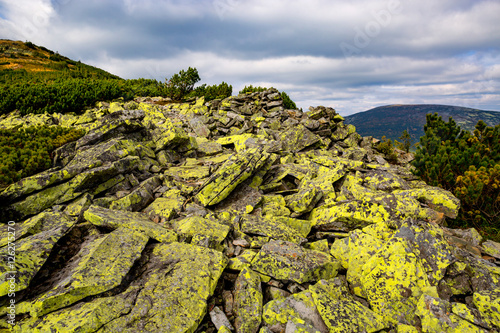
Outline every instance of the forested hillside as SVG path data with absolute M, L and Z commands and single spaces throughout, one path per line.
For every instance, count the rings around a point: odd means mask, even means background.
M 500 123 L 500 112 L 474 109 L 456 106 L 423 104 L 421 105 L 391 105 L 378 107 L 367 111 L 354 114 L 346 117 L 346 123 L 353 124 L 362 136 L 372 136 L 380 139 L 383 135 L 392 140 L 398 140 L 404 130 L 407 130 L 414 142 L 418 142 L 419 138 L 424 135 L 424 126 L 426 123 L 426 114 L 438 113 L 445 121 L 451 116 L 462 129 L 472 132 L 475 126 L 479 120 L 483 120 L 488 126 L 494 126 Z

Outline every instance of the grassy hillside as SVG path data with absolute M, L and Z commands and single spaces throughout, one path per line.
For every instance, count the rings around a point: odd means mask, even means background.
M 424 135 L 424 126 L 426 122 L 426 114 L 433 113 L 438 113 L 445 121 L 451 116 L 462 129 L 472 131 L 479 120 L 483 120 L 488 126 L 494 126 L 500 123 L 500 112 L 479 110 L 475 109 L 455 106 L 423 104 L 424 105 L 392 105 L 379 107 L 363 112 L 358 113 L 345 117 L 347 123 L 355 125 L 358 133 L 364 136 L 372 136 L 380 139 L 383 135 L 393 140 L 399 138 L 404 130 L 408 130 L 414 142 L 418 142 L 419 138 Z
M 63 77 L 84 78 L 105 79 L 120 79 L 118 77 L 98 68 L 81 63 L 70 59 L 41 46 L 34 45 L 33 43 L 0 39 L 0 82 L 8 82 L 14 79 L 18 79 L 28 77 L 30 78 L 51 79 Z

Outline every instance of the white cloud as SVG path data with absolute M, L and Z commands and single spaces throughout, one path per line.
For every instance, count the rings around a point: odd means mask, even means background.
M 2 22 L 1 31 L 6 34 L 7 38 L 11 38 L 25 40 L 29 40 L 40 36 L 46 33 L 48 27 L 50 26 L 51 20 L 54 17 L 55 13 L 50 0 L 2 0 L 2 7 L 5 11 L 3 16 L 7 18 L 7 20 Z
M 335 107 L 341 113 L 348 114 L 385 104 L 422 103 L 453 104 L 500 110 L 500 19 L 500 2 L 493 0 L 354 0 L 350 1 L 304 0 L 287 1 L 199 0 L 112 0 L 108 1 L 92 0 L 0 0 L 0 33 L 2 37 L 33 41 L 78 60 L 100 67 L 125 78 L 146 77 L 162 80 L 189 66 L 198 68 L 204 83 L 214 84 L 223 81 L 232 84 L 235 93 L 247 84 L 271 85 L 288 92 L 301 108 L 321 104 Z M 351 45 L 352 54 L 345 54 L 340 45 Z M 30 23 L 36 28 L 29 32 Z

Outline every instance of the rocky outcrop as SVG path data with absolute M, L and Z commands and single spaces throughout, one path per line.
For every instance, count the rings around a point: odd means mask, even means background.
M 284 109 L 280 94 L 274 89 L 207 102 L 200 98 L 186 103 L 167 103 L 159 98 L 99 104 L 82 115 L 34 115 L 25 120 L 16 113 L 0 119 L 0 127 L 13 128 L 33 123 L 58 124 L 86 129 L 86 136 L 55 151 L 53 168 L 15 183 L 0 192 L 0 274 L 0 314 L 4 320 L 14 298 L 16 326 L 0 320 L 0 328 L 17 332 L 211 332 L 494 332 L 500 330 L 500 244 L 482 239 L 475 229 L 455 230 L 444 227 L 446 220 L 456 218 L 460 203 L 450 192 L 428 185 L 412 176 L 407 155 L 396 165 L 388 164 L 375 149 L 370 138 L 362 138 L 331 107 L 312 107 L 308 112 Z M 10 264 L 15 251 L 15 273 Z M 15 237 L 8 236 L 14 226 Z

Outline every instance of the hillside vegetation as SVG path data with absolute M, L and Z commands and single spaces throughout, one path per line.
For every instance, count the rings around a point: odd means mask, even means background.
M 424 128 L 425 134 L 421 139 L 415 155 L 415 174 L 431 185 L 438 186 L 451 191 L 461 200 L 461 208 L 457 219 L 453 222 L 454 226 L 467 227 L 474 226 L 490 237 L 500 240 L 500 124 L 490 128 L 483 120 L 477 123 L 473 132 L 461 129 L 455 121 L 450 117 L 447 123 L 437 114 L 428 114 L 426 124 Z

